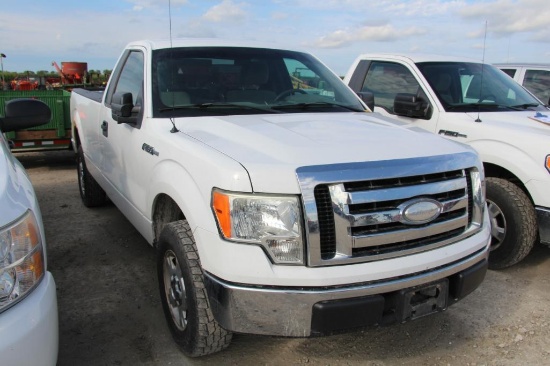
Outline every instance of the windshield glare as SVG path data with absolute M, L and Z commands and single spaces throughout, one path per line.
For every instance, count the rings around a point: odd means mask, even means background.
M 428 62 L 416 64 L 431 86 L 446 111 L 457 111 L 464 112 L 484 110 L 537 109 L 545 109 L 539 101 L 503 72 L 491 65 L 474 63 L 452 62 Z
M 365 109 L 356 95 L 345 86 L 341 80 L 312 56 L 304 53 L 269 49 L 226 47 L 195 47 L 154 50 L 152 62 L 152 96 L 154 117 L 165 117 L 227 115 L 272 112 L 282 113 L 321 112 L 364 111 Z

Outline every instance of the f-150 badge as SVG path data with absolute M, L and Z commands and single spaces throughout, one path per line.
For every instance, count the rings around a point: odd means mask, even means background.
M 142 147 L 142 151 L 143 150 L 152 155 L 159 156 L 159 152 L 155 150 L 155 148 L 145 143 L 143 143 Z

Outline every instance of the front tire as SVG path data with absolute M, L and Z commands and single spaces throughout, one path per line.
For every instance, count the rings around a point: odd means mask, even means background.
M 203 273 L 195 242 L 187 221 L 177 221 L 166 225 L 162 231 L 158 244 L 157 259 L 157 270 L 161 300 L 165 316 L 170 330 L 175 341 L 186 356 L 193 357 L 207 355 L 220 351 L 230 345 L 232 333 L 223 329 L 215 320 L 211 310 L 203 280 Z
M 95 179 L 91 176 L 86 166 L 82 146 L 78 146 L 77 161 L 78 178 L 79 190 L 82 201 L 86 207 L 96 207 L 104 205 L 106 201 L 106 193 L 99 185 Z
M 516 185 L 506 180 L 492 177 L 486 179 L 487 195 L 487 205 L 491 223 L 491 244 L 489 258 L 489 269 L 502 269 L 516 264 L 528 255 L 535 243 L 537 236 L 537 224 L 535 210 L 527 195 Z

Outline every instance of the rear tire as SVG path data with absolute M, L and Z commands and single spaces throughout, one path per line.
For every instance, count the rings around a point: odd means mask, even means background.
M 232 333 L 223 329 L 213 317 L 203 279 L 203 273 L 195 242 L 187 221 L 177 221 L 166 225 L 162 231 L 158 242 L 157 261 L 157 269 L 160 293 L 164 313 L 173 338 L 184 354 L 190 357 L 195 357 L 211 354 L 223 350 L 231 343 Z
M 79 190 L 82 201 L 86 207 L 96 207 L 104 205 L 106 201 L 106 193 L 99 185 L 95 179 L 91 176 L 86 166 L 82 146 L 78 146 L 77 161 L 78 178 Z
M 506 180 L 498 178 L 487 178 L 486 182 L 487 192 L 487 203 L 491 224 L 491 244 L 489 258 L 489 269 L 502 269 L 516 264 L 528 255 L 535 243 L 537 236 L 537 224 L 535 210 L 527 195 L 516 185 Z

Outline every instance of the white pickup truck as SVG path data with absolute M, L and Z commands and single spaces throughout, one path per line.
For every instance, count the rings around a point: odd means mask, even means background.
M 538 240 L 545 244 L 550 244 L 550 196 L 547 191 L 550 186 L 550 110 L 540 101 L 494 66 L 460 58 L 430 55 L 365 54 L 358 56 L 343 79 L 353 90 L 374 100 L 374 111 L 398 119 L 412 128 L 422 128 L 453 140 L 468 144 L 477 150 L 483 162 L 487 185 L 487 201 L 492 227 L 492 240 L 488 266 L 495 269 L 508 267 L 520 261 L 527 255 Z
M 157 251 L 160 295 L 171 334 L 186 355 L 199 356 L 219 351 L 229 344 L 233 332 L 298 337 L 325 334 L 368 325 L 406 321 L 443 310 L 474 290 L 486 276 L 490 229 L 485 203 L 483 166 L 474 150 L 426 132 L 416 132 L 399 127 L 399 123 L 369 112 L 359 98 L 331 71 L 310 54 L 255 44 L 204 39 L 200 40 L 142 41 L 129 44 L 120 58 L 104 93 L 74 90 L 70 99 L 81 197 L 86 206 L 99 206 L 109 198 Z

